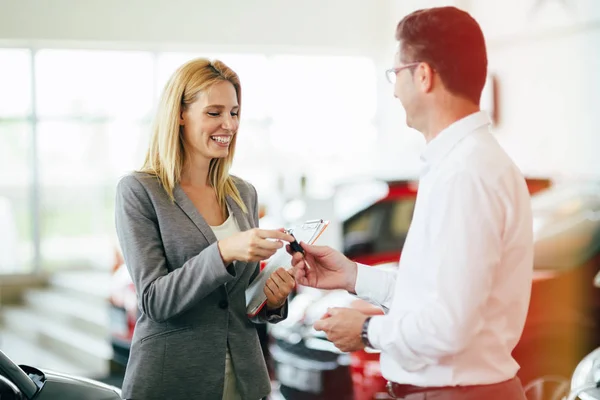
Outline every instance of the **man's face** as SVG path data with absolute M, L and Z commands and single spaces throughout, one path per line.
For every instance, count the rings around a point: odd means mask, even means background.
M 399 99 L 406 113 L 406 122 L 409 127 L 414 127 L 414 121 L 415 113 L 418 112 L 418 100 L 419 94 L 414 81 L 414 67 L 406 67 L 413 62 L 403 62 L 402 51 L 400 45 L 400 50 L 394 55 L 394 68 L 400 69 L 396 74 L 396 78 L 394 86 L 394 96 Z

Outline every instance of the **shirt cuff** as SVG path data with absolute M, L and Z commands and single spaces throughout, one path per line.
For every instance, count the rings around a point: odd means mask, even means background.
M 386 316 L 373 316 L 370 320 L 368 326 L 367 333 L 368 339 L 374 349 L 382 350 L 381 337 L 381 333 L 384 328 Z
M 387 273 L 376 268 L 357 263 L 357 277 L 355 287 L 356 294 L 360 297 L 367 300 L 371 300 L 379 304 L 385 304 L 385 298 L 381 297 L 386 295 L 382 291 L 382 287 L 381 282 L 385 282 L 387 278 Z

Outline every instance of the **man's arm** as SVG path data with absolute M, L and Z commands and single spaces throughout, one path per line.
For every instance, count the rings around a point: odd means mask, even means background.
M 383 316 L 373 317 L 369 325 L 368 336 L 373 346 L 389 354 L 407 370 L 418 370 L 443 358 L 460 353 L 467 347 L 476 333 L 482 329 L 483 322 L 482 309 L 489 295 L 495 270 L 500 262 L 501 254 L 504 211 L 497 195 L 491 192 L 491 188 L 479 179 L 465 172 L 438 185 L 430 195 L 436 199 L 436 206 L 431 208 L 429 216 L 427 243 L 424 247 L 422 263 L 423 273 L 430 277 L 433 289 L 419 309 L 413 309 L 407 312 Z
M 370 302 L 375 303 L 389 309 L 393 300 L 396 284 L 396 271 L 387 271 L 381 270 L 376 267 L 372 267 L 357 263 L 357 275 L 355 287 L 355 291 L 358 296 L 363 299 Z

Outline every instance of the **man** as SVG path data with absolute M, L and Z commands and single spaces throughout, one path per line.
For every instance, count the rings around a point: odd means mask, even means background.
M 341 288 L 389 308 L 388 315 L 369 318 L 356 310 L 335 308 L 315 324 L 315 329 L 324 331 L 335 345 L 343 351 L 356 351 L 366 346 L 381 350 L 381 370 L 388 382 L 388 389 L 394 398 L 477 399 L 526 399 L 516 374 L 519 367 L 510 354 L 521 336 L 529 303 L 533 264 L 532 218 L 529 195 L 523 176 L 489 131 L 489 118 L 478 107 L 486 76 L 487 60 L 484 38 L 478 23 L 465 12 L 452 6 L 417 11 L 405 17 L 397 27 L 396 38 L 399 42 L 394 68 L 387 72 L 395 94 L 406 111 L 407 124 L 423 134 L 427 143 L 422 158 L 424 164 L 412 224 L 405 242 L 397 274 L 356 264 L 329 247 L 303 245 L 306 254 L 295 253 L 293 259 L 298 284 L 327 289 Z

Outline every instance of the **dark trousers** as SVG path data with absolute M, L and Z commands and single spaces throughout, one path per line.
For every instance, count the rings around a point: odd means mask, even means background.
M 506 381 L 497 384 L 483 385 L 464 386 L 433 388 L 423 388 L 407 385 L 393 385 L 394 393 L 393 398 L 408 400 L 512 400 L 527 400 L 519 379 L 516 377 Z

